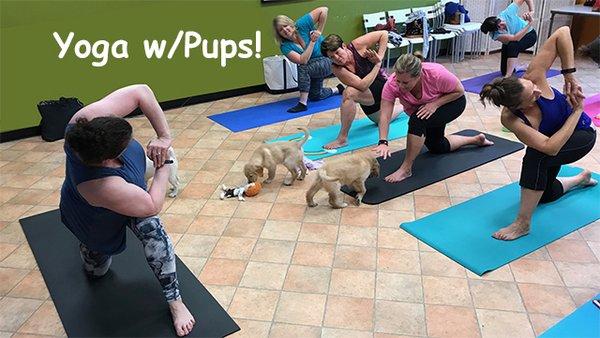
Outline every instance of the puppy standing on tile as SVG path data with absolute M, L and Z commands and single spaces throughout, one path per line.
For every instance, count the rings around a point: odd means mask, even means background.
M 337 158 L 330 160 L 326 160 L 324 166 L 318 169 L 316 178 L 312 185 L 306 193 L 306 200 L 309 207 L 315 207 L 314 196 L 320 189 L 324 188 L 329 195 L 329 204 L 334 208 L 345 208 L 348 204 L 343 201 L 343 197 L 340 190 L 342 185 L 346 185 L 351 187 L 357 192 L 356 199 L 357 205 L 360 205 L 363 197 L 366 192 L 365 182 L 368 177 L 377 177 L 380 173 L 380 166 L 376 158 L 369 154 L 353 154 L 351 155 Z
M 310 136 L 307 128 L 297 128 L 304 132 L 304 137 L 300 142 L 294 141 L 278 142 L 261 144 L 254 152 L 248 162 L 244 167 L 244 173 L 249 183 L 257 182 L 259 177 L 263 177 L 263 172 L 266 167 L 268 173 L 268 177 L 263 183 L 269 184 L 275 177 L 277 165 L 280 164 L 286 167 L 291 174 L 291 179 L 284 180 L 284 185 L 291 186 L 295 180 L 303 180 L 306 175 L 307 169 L 303 161 L 304 155 L 302 147 Z M 300 175 L 298 172 L 300 169 Z
M 172 163 L 166 164 L 171 166 L 170 176 L 168 180 L 171 186 L 168 196 L 172 198 L 176 197 L 179 190 L 180 180 L 178 176 L 178 161 L 175 155 L 174 149 L 171 146 L 168 150 L 168 154 L 169 160 L 167 161 L 172 161 Z M 145 180 L 146 182 L 154 176 L 155 170 L 152 160 L 146 157 L 146 161 Z

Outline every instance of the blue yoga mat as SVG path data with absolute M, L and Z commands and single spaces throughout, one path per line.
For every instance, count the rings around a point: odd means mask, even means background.
M 326 99 L 318 101 L 308 101 L 308 110 L 297 113 L 288 113 L 287 110 L 298 103 L 298 98 L 293 98 L 250 107 L 223 113 L 207 116 L 212 120 L 233 132 L 237 132 L 272 124 L 305 116 L 340 107 L 342 95 L 334 95 Z
M 497 71 L 461 81 L 466 91 L 469 92 L 479 94 L 481 90 L 485 84 L 490 82 L 497 77 L 501 77 L 502 76 L 500 71 Z M 560 71 L 553 69 L 547 70 L 546 77 L 548 78 L 553 77 L 560 74 Z M 525 72 L 524 70 L 516 71 L 516 75 L 521 78 Z
M 478 275 L 498 268 L 562 237 L 600 218 L 600 185 L 592 187 L 579 188 L 569 192 L 555 202 L 539 205 L 533 216 L 531 230 L 529 234 L 513 241 L 502 241 L 494 239 L 491 234 L 513 222 L 519 209 L 520 187 L 516 182 L 415 221 L 401 224 L 401 228 Z M 563 166 L 558 176 L 574 176 L 582 169 L 567 166 Z M 600 180 L 600 175 L 592 174 L 595 179 Z
M 303 148 L 306 157 L 312 160 L 316 160 L 355 150 L 369 146 L 376 145 L 379 139 L 379 134 L 378 127 L 368 117 L 354 121 L 349 132 L 348 145 L 337 149 L 328 150 L 323 148 L 324 145 L 336 139 L 341 126 L 338 124 L 313 130 L 310 130 L 311 137 L 305 144 Z M 407 136 L 409 118 L 406 114 L 402 113 L 390 124 L 388 139 L 391 140 Z M 304 136 L 303 132 L 267 141 L 270 142 L 301 140 Z
M 595 338 L 600 337 L 600 309 L 590 300 L 582 306 L 556 324 L 541 335 L 540 338 Z M 552 306 L 552 300 L 548 299 L 548 306 Z M 600 299 L 600 293 L 594 298 L 596 299 Z

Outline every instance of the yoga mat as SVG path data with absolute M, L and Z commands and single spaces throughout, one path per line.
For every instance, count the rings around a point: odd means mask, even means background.
M 501 77 L 502 76 L 500 71 L 497 71 L 468 79 L 461 81 L 465 90 L 468 92 L 479 94 L 481 90 L 485 84 L 490 82 L 497 77 Z M 549 78 L 559 75 L 560 71 L 553 69 L 549 69 L 546 74 L 546 77 Z M 516 72 L 517 77 L 522 77 L 526 70 L 520 70 Z
M 322 148 L 324 145 L 336 139 L 341 126 L 338 124 L 309 131 L 311 138 L 307 141 L 303 147 L 305 156 L 312 160 L 316 160 L 370 146 L 376 146 L 379 139 L 379 132 L 378 127 L 369 118 L 363 118 L 354 121 L 349 132 L 348 145 L 340 148 L 330 150 Z M 388 139 L 391 140 L 407 136 L 409 118 L 406 114 L 402 113 L 390 124 Z M 303 132 L 267 141 L 272 142 L 295 140 L 301 140 L 304 136 Z
M 114 257 L 108 274 L 99 279 L 89 279 L 84 273 L 79 253 L 79 242 L 61 222 L 59 210 L 55 210 L 19 220 L 35 257 L 67 335 L 73 337 L 176 337 L 168 307 L 159 284 L 146 262 L 141 243 L 129 229 L 127 235 L 128 249 Z M 182 299 L 197 322 L 188 337 L 222 337 L 240 330 L 237 325 L 184 264 L 177 257 L 177 271 Z
M 591 118 L 593 122 L 596 126 L 600 126 L 600 94 L 596 94 L 596 95 L 586 98 L 584 102 L 584 110 L 587 115 Z
M 412 222 L 403 223 L 400 227 L 435 249 L 478 275 L 494 270 L 542 247 L 600 218 L 600 185 L 576 189 L 567 193 L 557 201 L 539 205 L 534 212 L 530 234 L 512 241 L 495 240 L 491 235 L 498 230 L 512 223 L 518 213 L 520 198 L 520 186 L 515 182 L 472 199 Z M 558 176 L 574 176 L 582 169 L 567 166 L 563 166 Z M 594 178 L 600 180 L 600 175 L 593 174 Z
M 294 113 L 288 113 L 287 110 L 298 103 L 298 98 L 293 98 L 254 106 L 228 112 L 207 116 L 212 120 L 233 132 L 237 132 L 268 125 L 309 115 L 332 109 L 339 108 L 342 97 L 341 95 L 333 95 L 326 99 L 318 101 L 309 101 L 307 110 L 302 112 Z
M 595 338 L 600 337 L 600 309 L 590 300 L 582 306 L 556 324 L 541 335 L 540 338 Z M 552 307 L 552 300 L 548 299 L 548 306 Z M 600 293 L 594 298 L 596 299 L 600 299 Z
M 367 191 L 362 200 L 365 204 L 378 204 L 411 192 L 479 166 L 520 150 L 524 147 L 521 143 L 515 142 L 489 134 L 485 134 L 488 139 L 494 142 L 493 146 L 484 147 L 468 146 L 447 154 L 430 154 L 424 146 L 414 165 L 412 177 L 397 183 L 387 183 L 384 178 L 398 169 L 404 160 L 405 154 L 405 149 L 396 152 L 385 160 L 378 158 L 381 168 L 379 177 L 368 178 L 365 184 Z M 474 130 L 464 130 L 455 134 L 466 136 L 473 136 L 481 133 Z M 344 186 L 341 191 L 355 197 L 355 193 L 351 188 Z

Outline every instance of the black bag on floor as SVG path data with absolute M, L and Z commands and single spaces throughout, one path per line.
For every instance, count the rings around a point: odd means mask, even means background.
M 42 119 L 39 125 L 42 139 L 49 142 L 59 140 L 64 138 L 65 129 L 68 122 L 77 111 L 84 107 L 84 104 L 76 98 L 68 98 L 62 97 L 58 100 L 41 101 L 37 106 Z

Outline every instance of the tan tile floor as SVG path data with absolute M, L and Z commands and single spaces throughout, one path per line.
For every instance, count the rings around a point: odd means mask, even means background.
M 218 199 L 219 184 L 240 184 L 243 180 L 241 169 L 253 149 L 263 140 L 294 132 L 298 126 L 321 127 L 339 121 L 339 110 L 334 110 L 234 134 L 208 120 L 206 115 L 294 96 L 258 93 L 166 111 L 174 138 L 174 144 L 181 164 L 179 174 L 185 186 L 177 198 L 167 200 L 162 215 L 179 255 L 241 327 L 240 337 L 393 337 L 409 336 L 454 337 L 527 337 L 539 334 L 600 291 L 600 222 L 596 222 L 481 278 L 399 229 L 399 223 L 421 217 L 479 195 L 518 179 L 523 151 L 377 206 L 349 207 L 343 210 L 329 209 L 324 192 L 317 195 L 320 206 L 307 209 L 303 195 L 312 178 L 291 187 L 282 186 L 283 172 L 256 197 L 243 202 Z M 62 142 L 45 143 L 38 137 L 0 144 L 0 336 L 24 337 L 32 335 L 65 336 L 64 331 L 18 222 L 20 218 L 57 208 L 64 172 Z M 471 127 L 508 138 L 514 137 L 501 131 L 498 108 L 481 106 L 475 94 L 469 94 L 466 112 L 447 128 L 448 133 Z M 497 70 L 500 58 L 496 55 L 445 65 L 462 79 Z M 578 59 L 578 76 L 587 95 L 600 92 L 600 72 L 595 64 Z M 144 144 L 154 134 L 146 119 L 139 117 L 131 120 L 137 137 Z M 578 164 L 600 173 L 600 150 L 598 146 Z M 562 89 L 561 77 L 554 77 L 550 83 Z M 404 140 L 391 142 L 395 148 L 404 147 Z

